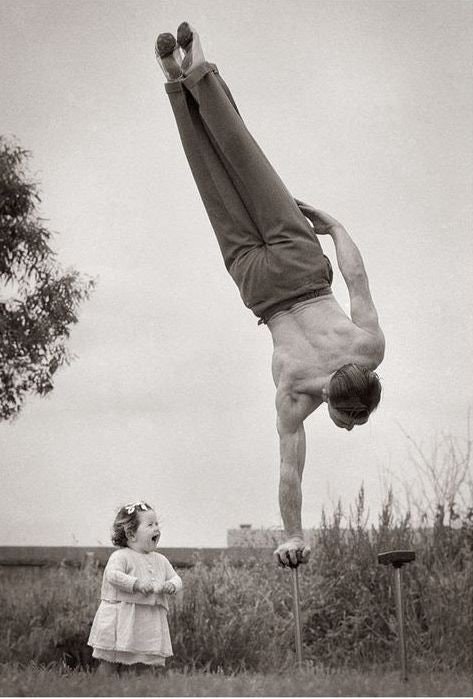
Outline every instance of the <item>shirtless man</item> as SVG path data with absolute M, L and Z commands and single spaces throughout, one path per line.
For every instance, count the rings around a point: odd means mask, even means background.
M 156 43 L 156 55 L 168 81 L 165 85 L 176 120 L 183 147 L 221 250 L 227 269 L 237 285 L 245 304 L 271 332 L 274 347 L 272 369 L 276 390 L 277 429 L 280 442 L 280 470 L 279 503 L 287 539 L 275 552 L 276 561 L 283 566 L 295 566 L 308 560 L 310 550 L 304 541 L 301 519 L 302 490 L 301 485 L 306 453 L 304 420 L 325 401 L 331 419 L 340 428 L 350 430 L 365 423 L 380 401 L 381 386 L 374 370 L 384 358 L 384 342 L 361 254 L 344 227 L 332 217 L 292 197 L 245 126 L 229 90 L 214 65 L 205 60 L 197 33 L 185 22 L 178 27 L 177 40 L 170 34 L 160 34 Z M 320 235 L 331 235 L 335 246 L 338 267 L 346 283 L 350 298 L 350 318 L 344 312 L 331 292 L 332 268 L 318 241 Z

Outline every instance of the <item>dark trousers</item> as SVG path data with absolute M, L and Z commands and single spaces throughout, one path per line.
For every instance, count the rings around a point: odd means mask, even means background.
M 166 83 L 165 87 L 173 109 L 182 143 L 197 186 L 219 244 L 226 267 L 239 289 L 243 301 L 258 317 L 266 319 L 284 302 L 290 302 L 309 292 L 328 291 L 332 280 L 332 269 L 307 219 L 303 216 L 293 198 L 245 126 L 229 90 L 214 64 L 204 63 L 183 80 Z

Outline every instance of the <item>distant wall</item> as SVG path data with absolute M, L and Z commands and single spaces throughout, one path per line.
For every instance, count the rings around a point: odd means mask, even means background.
M 78 546 L 64 547 L 54 546 L 50 547 L 6 546 L 0 546 L 0 566 L 51 566 L 64 564 L 66 565 L 79 566 L 98 561 L 98 565 L 105 565 L 110 555 L 115 549 L 111 547 L 84 547 Z M 160 548 L 159 551 L 169 559 L 174 566 L 184 568 L 194 566 L 197 559 L 210 564 L 223 556 L 235 563 L 242 563 L 255 558 L 266 560 L 270 560 L 272 555 L 272 549 L 268 548 L 257 549 L 245 548 Z

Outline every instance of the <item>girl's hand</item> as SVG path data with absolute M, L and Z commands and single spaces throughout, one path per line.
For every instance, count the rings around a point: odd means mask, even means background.
M 173 583 L 168 581 L 163 586 L 161 591 L 164 593 L 172 595 L 176 593 L 176 589 Z
M 314 227 L 315 232 L 319 235 L 332 234 L 333 230 L 343 228 L 343 226 L 334 218 L 328 214 L 320 210 L 317 210 L 313 207 L 295 198 L 295 200 L 300 210 L 306 218 L 310 220 Z
M 151 582 L 138 579 L 135 583 L 134 586 L 134 591 L 136 591 L 142 593 L 142 594 L 147 595 L 153 592 L 153 585 Z

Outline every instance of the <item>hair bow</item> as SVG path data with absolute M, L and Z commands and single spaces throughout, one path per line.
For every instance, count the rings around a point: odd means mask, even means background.
M 140 501 L 133 504 L 124 505 L 127 512 L 127 514 L 132 514 L 136 511 L 134 510 L 139 507 L 141 510 L 145 511 L 149 509 L 150 509 L 144 502 Z

